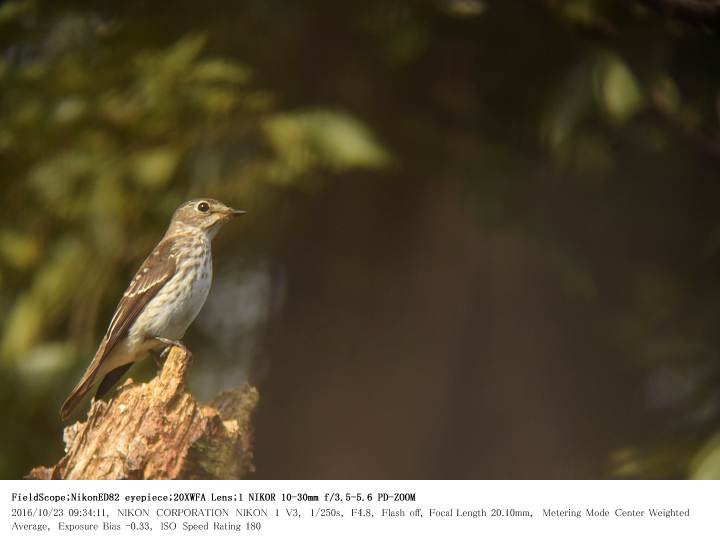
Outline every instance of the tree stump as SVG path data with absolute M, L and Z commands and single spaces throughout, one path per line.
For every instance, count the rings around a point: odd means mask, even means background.
M 28 479 L 239 479 L 254 470 L 253 461 L 251 416 L 260 396 L 254 387 L 246 386 L 221 393 L 209 406 L 200 404 L 186 389 L 186 379 L 191 357 L 175 346 L 170 352 L 159 375 L 148 383 L 135 383 L 128 379 L 111 400 L 94 400 L 85 423 L 78 422 L 64 429 L 66 454 L 54 467 L 36 467 L 28 474 Z

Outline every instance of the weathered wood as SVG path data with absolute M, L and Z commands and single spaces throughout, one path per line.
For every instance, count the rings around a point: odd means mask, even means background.
M 180 348 L 172 348 L 160 374 L 148 383 L 134 383 L 129 379 L 111 399 L 92 402 L 86 423 L 79 422 L 65 428 L 64 437 L 67 453 L 54 467 L 35 467 L 27 477 L 31 479 L 239 479 L 254 470 L 253 461 L 251 416 L 260 396 L 255 388 L 247 386 L 221 393 L 210 406 L 200 404 L 186 389 L 186 376 L 192 359 Z

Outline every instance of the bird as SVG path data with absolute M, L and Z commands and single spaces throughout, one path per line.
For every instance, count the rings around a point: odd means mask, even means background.
M 107 393 L 133 363 L 151 354 L 158 360 L 157 354 L 176 346 L 188 352 L 181 339 L 204 305 L 212 283 L 212 265 L 211 242 L 221 227 L 232 218 L 247 212 L 229 207 L 221 202 L 210 198 L 200 198 L 183 203 L 177 208 L 163 237 L 144 261 L 123 294 L 97 351 L 83 376 L 62 405 L 60 412 L 61 419 L 66 421 L 94 385 L 100 382 L 94 398 L 98 399 Z

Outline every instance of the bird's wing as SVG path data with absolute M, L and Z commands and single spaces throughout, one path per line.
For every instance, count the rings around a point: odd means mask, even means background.
M 96 355 L 93 360 L 93 366 L 97 367 L 123 337 L 147 304 L 175 273 L 176 269 L 176 255 L 174 238 L 164 238 L 155 248 L 143 263 L 131 282 L 120 301 Z M 88 369 L 89 373 L 94 369 Z
M 142 264 L 120 301 L 106 333 L 91 363 L 81 379 L 65 401 L 61 409 L 61 418 L 66 419 L 98 378 L 97 374 L 105 358 L 125 335 L 147 304 L 175 273 L 176 269 L 175 238 L 164 238 Z M 121 375 L 129 365 L 118 368 L 116 373 L 111 374 L 114 380 L 109 380 L 107 387 L 111 386 Z

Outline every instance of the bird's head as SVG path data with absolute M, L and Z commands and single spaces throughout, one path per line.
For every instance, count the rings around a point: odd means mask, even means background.
M 205 232 L 211 240 L 222 225 L 234 217 L 246 213 L 245 211 L 232 209 L 218 200 L 207 198 L 202 198 L 189 201 L 179 206 L 172 218 L 170 228 L 171 230 L 192 227 L 198 228 Z

